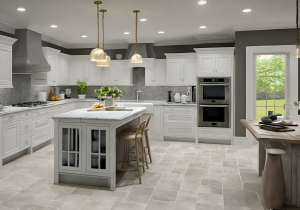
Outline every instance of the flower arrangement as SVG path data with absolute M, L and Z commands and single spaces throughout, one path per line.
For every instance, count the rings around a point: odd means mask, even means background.
M 101 88 L 94 91 L 100 96 L 98 97 L 105 98 L 114 98 L 121 97 L 123 96 L 123 92 L 119 89 L 117 87 L 113 88 L 112 88 L 108 86 L 104 86 Z

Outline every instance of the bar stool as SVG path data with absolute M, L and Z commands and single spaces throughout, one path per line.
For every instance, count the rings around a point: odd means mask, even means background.
M 144 163 L 145 162 L 144 157 L 144 148 L 142 140 L 146 122 L 145 120 L 144 122 L 140 124 L 135 132 L 122 132 L 118 134 L 117 135 L 117 139 L 119 139 L 117 147 L 116 167 L 120 163 L 125 163 L 125 162 L 129 163 L 132 161 L 136 161 L 136 168 L 127 168 L 117 169 L 117 171 L 138 171 L 140 185 L 141 183 L 141 174 L 140 167 L 143 167 L 143 172 L 145 172 L 145 168 Z M 128 153 L 125 156 L 124 160 L 118 161 L 119 156 L 120 144 L 120 140 L 122 140 L 125 142 L 135 142 L 135 158 L 131 160 L 130 152 L 125 150 Z M 141 145 L 141 153 L 139 149 Z M 140 153 L 141 155 L 141 162 L 140 159 Z
M 267 159 L 262 178 L 262 193 L 263 199 L 265 206 L 266 207 L 270 209 L 281 209 L 284 203 L 285 197 L 285 186 L 283 168 L 281 156 L 282 155 L 286 153 L 286 151 L 279 149 L 266 149 L 267 155 Z
M 152 158 L 149 139 L 148 133 L 149 129 L 149 125 L 148 127 L 151 117 L 150 115 L 146 123 L 144 132 L 145 134 L 145 141 L 146 139 L 144 147 L 145 151 L 144 150 L 145 155 L 148 155 L 150 160 L 150 163 L 152 163 Z M 128 132 L 130 131 L 135 132 L 138 128 L 138 126 L 131 126 L 121 131 L 122 132 Z M 145 158 L 147 166 L 148 169 L 148 161 L 146 157 Z M 147 148 L 147 152 L 146 150 Z

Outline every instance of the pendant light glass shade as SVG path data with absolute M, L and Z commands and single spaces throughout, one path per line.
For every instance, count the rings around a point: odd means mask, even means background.
M 141 11 L 137 10 L 132 11 L 135 13 L 136 13 L 136 35 L 135 33 L 136 37 L 135 36 L 136 40 L 135 49 L 135 54 L 131 57 L 130 62 L 131 63 L 143 63 L 143 60 L 141 55 L 139 53 L 138 55 L 137 44 L 137 37 L 138 21 L 138 13 Z
M 106 56 L 106 60 L 102 61 L 100 61 L 96 62 L 96 66 L 99 67 L 109 67 L 111 63 L 111 60 L 110 56 Z
M 132 57 L 131 56 L 130 63 L 143 63 L 142 56 L 139 54 L 135 53 Z
M 94 49 L 93 49 L 90 55 L 90 57 L 91 61 L 101 61 L 106 60 L 106 54 L 102 48 L 98 48 L 98 47 Z

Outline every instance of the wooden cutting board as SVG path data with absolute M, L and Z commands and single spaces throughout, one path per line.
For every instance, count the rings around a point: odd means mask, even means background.
M 276 132 L 285 132 L 294 131 L 296 130 L 288 127 L 275 125 L 269 125 L 261 124 L 258 126 L 262 129 Z

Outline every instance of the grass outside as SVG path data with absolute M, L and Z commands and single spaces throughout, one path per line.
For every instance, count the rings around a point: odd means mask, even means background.
M 257 100 L 256 103 L 256 118 L 259 120 L 263 117 L 268 115 L 268 111 L 273 111 L 273 113 L 279 113 L 283 115 L 284 115 L 284 111 L 283 106 L 285 102 L 285 99 L 276 99 L 275 101 L 273 100 Z

